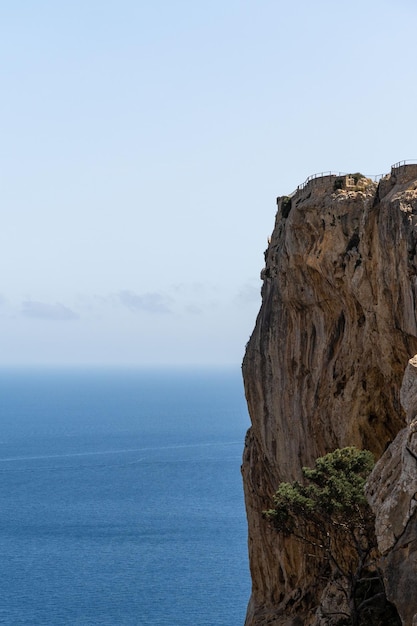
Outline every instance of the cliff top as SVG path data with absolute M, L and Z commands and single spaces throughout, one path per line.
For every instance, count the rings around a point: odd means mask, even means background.
M 417 159 L 410 159 L 398 162 L 392 165 L 389 173 L 374 175 L 364 175 L 360 173 L 350 173 L 330 171 L 317 173 L 311 175 L 290 194 L 287 196 L 281 196 L 277 198 L 277 205 L 282 197 L 293 198 L 308 188 L 315 187 L 324 187 L 328 188 L 332 181 L 335 189 L 360 189 L 371 181 L 376 183 L 382 179 L 391 177 L 395 177 L 397 182 L 407 182 L 417 177 Z

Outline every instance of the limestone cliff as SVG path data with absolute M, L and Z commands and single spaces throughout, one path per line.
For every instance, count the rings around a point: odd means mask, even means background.
M 416 298 L 417 294 L 417 165 L 403 165 L 395 168 L 378 183 L 360 176 L 342 177 L 331 175 L 314 178 L 289 197 L 279 197 L 275 227 L 265 257 L 266 263 L 263 272 L 262 305 L 242 363 L 245 389 L 252 424 L 246 439 L 242 469 L 249 530 L 249 554 L 253 587 L 246 620 L 246 626 L 270 624 L 289 626 L 331 623 L 320 620 L 318 608 L 328 590 L 322 562 L 299 542 L 280 539 L 262 517 L 280 481 L 300 479 L 302 466 L 312 465 L 315 459 L 338 447 L 350 445 L 370 449 L 378 459 L 407 422 L 400 401 L 400 388 L 406 362 L 417 352 Z
M 395 604 L 405 626 L 417 626 L 417 596 L 416 592 L 417 574 L 417 459 L 417 356 L 410 360 L 405 373 L 400 395 L 401 401 L 406 413 L 407 426 L 400 432 L 374 468 L 367 485 L 367 495 L 376 517 L 376 536 L 382 557 L 380 562 L 384 577 L 387 595 Z

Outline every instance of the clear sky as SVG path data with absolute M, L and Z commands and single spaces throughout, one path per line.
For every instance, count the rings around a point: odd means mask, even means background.
M 276 196 L 289 193 L 310 174 L 327 170 L 381 174 L 398 160 L 417 158 L 416 0 L 366 0 L 346 2 L 298 0 L 151 0 L 23 0 L 0 3 L 1 96 L 0 101 L 0 198 L 1 206 L 0 365 L 51 364 L 155 365 L 160 364 L 239 364 L 260 306 L 260 273 L 267 241 L 274 224 Z

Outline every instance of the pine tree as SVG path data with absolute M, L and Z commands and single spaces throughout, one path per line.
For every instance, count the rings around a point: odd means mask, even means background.
M 381 574 L 378 567 L 378 552 L 374 528 L 374 516 L 364 494 L 365 482 L 374 465 L 374 460 L 370 451 L 347 447 L 332 452 L 316 460 L 314 468 L 303 468 L 304 482 L 281 483 L 273 498 L 273 507 L 263 513 L 280 533 L 292 536 L 311 545 L 327 560 L 332 578 L 337 581 L 346 597 L 349 613 L 341 611 L 328 616 L 334 624 L 358 626 L 401 626 L 401 621 L 395 608 L 387 601 Z

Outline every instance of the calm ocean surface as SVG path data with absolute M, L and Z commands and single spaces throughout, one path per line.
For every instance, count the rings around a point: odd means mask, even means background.
M 0 568 L 0 623 L 18 625 L 99 625 L 242 626 L 250 591 L 246 541 L 246 525 L 240 471 L 241 456 L 248 419 L 239 369 L 193 371 L 96 370 L 0 370 Z

